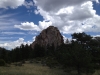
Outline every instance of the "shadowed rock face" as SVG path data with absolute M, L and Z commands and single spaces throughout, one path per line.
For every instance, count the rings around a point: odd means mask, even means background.
M 51 26 L 47 27 L 49 28 L 43 30 L 37 37 L 36 35 L 35 41 L 31 44 L 33 45 L 31 45 L 33 49 L 36 44 L 37 44 L 46 48 L 48 46 L 52 46 L 52 45 L 56 48 L 58 46 L 59 46 L 64 43 L 63 38 L 63 37 L 60 33 L 57 27 Z

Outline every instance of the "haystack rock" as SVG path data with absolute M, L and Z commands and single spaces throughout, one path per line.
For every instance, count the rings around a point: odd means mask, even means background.
M 52 45 L 56 48 L 62 44 L 64 43 L 63 38 L 63 37 L 59 31 L 58 28 L 53 26 L 49 26 L 48 28 L 43 30 L 37 37 L 36 35 L 35 41 L 31 44 L 33 45 L 31 45 L 33 49 L 36 44 L 37 44 L 41 46 L 46 48 L 47 46 L 51 47 L 49 46 L 53 46 Z

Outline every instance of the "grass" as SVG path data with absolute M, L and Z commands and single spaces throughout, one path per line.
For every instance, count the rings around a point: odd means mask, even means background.
M 16 66 L 11 64 L 10 67 L 5 67 L 1 66 L 3 67 L 0 66 L 0 75 L 77 75 L 77 74 L 73 72 L 71 73 L 67 73 L 60 69 L 55 68 L 51 69 L 49 67 L 45 66 L 43 66 L 39 63 L 33 63 L 26 62 L 26 63 L 22 65 L 24 66 Z M 92 75 L 100 75 L 100 70 L 98 70 Z M 82 74 L 85 75 L 87 74 Z
M 98 70 L 92 75 L 100 75 L 100 70 Z
M 54 68 L 56 69 L 50 69 L 50 68 L 46 66 L 41 66 L 43 65 L 35 63 L 29 64 L 30 63 L 26 63 L 22 66 L 18 66 L 12 65 L 9 67 L 0 67 L 0 75 L 66 75 L 65 71 L 64 73 L 63 70 L 58 69 Z

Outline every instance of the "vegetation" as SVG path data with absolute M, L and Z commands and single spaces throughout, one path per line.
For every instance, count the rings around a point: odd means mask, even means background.
M 25 62 L 27 63 L 23 64 L 23 66 L 19 67 L 21 66 L 17 66 L 13 65 L 14 63 L 9 66 L 11 67 L 0 67 L 0 75 L 66 75 L 65 71 L 64 73 L 63 70 L 55 69 L 50 69 L 49 67 L 45 66 L 43 66 L 39 63 L 32 63 L 30 64 L 29 62 Z
M 2 59 L 0 59 L 0 66 L 5 66 L 6 64 L 4 60 Z
M 39 46 L 41 45 L 35 45 L 34 49 L 31 48 L 31 46 L 25 45 L 22 44 L 20 47 L 16 47 L 16 48 L 10 51 L 7 50 L 3 48 L 0 48 L 0 59 L 2 59 L 7 63 L 19 62 L 23 62 L 27 60 L 31 60 L 30 62 L 32 63 L 34 60 L 36 63 L 40 63 L 41 62 L 44 66 L 44 64 L 50 67 L 50 68 L 54 68 L 58 67 L 64 70 L 65 71 L 67 72 L 65 73 L 76 71 L 78 75 L 85 74 L 89 74 L 91 75 L 95 73 L 100 69 L 100 37 L 92 37 L 83 32 L 84 33 L 74 33 L 70 36 L 72 36 L 72 40 L 70 41 L 67 39 L 65 44 L 64 44 L 60 46 L 55 49 L 54 46 L 55 45 L 44 47 Z M 59 75 L 61 74 L 56 74 Z M 30 66 L 29 64 L 28 66 Z M 30 73 L 29 75 L 31 75 Z M 38 75 L 37 73 L 36 75 Z M 53 75 L 52 73 L 51 75 Z M 55 73 L 54 75 L 56 75 Z

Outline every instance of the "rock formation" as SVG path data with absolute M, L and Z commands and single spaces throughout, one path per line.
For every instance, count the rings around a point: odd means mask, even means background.
M 43 30 L 37 37 L 36 35 L 35 41 L 31 44 L 33 45 L 31 45 L 33 49 L 36 44 L 37 44 L 46 48 L 48 46 L 52 46 L 52 45 L 56 48 L 58 46 L 59 46 L 64 43 L 63 38 L 63 37 L 59 31 L 57 27 L 51 26 L 47 27 L 49 28 Z

